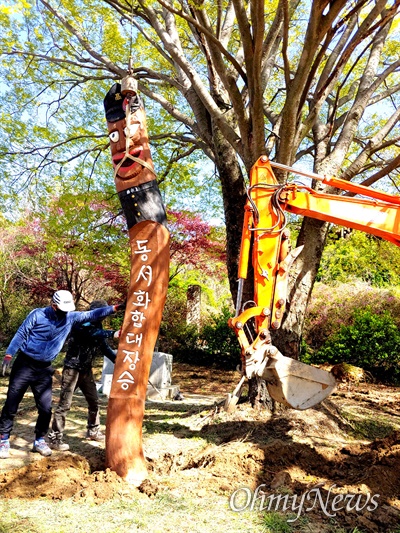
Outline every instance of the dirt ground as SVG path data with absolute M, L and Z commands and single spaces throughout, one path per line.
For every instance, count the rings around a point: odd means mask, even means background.
M 288 496 L 288 502 L 299 501 L 302 495 L 305 503 L 301 510 L 316 527 L 313 531 L 325 531 L 328 524 L 347 530 L 379 532 L 400 531 L 400 389 L 374 384 L 340 384 L 336 392 L 316 408 L 300 411 L 279 407 L 273 415 L 268 410 L 256 411 L 247 403 L 239 403 L 236 410 L 229 414 L 222 410 L 223 399 L 237 384 L 239 377 L 236 372 L 226 372 L 174 364 L 173 382 L 179 386 L 184 398 L 178 401 L 149 401 L 146 408 L 144 446 L 150 476 L 139 489 L 129 486 L 113 472 L 104 469 L 104 444 L 84 440 L 86 412 L 84 398 L 77 393 L 67 422 L 66 439 L 70 445 L 70 452 L 55 452 L 49 459 L 30 452 L 36 411 L 29 393 L 22 403 L 12 440 L 11 458 L 0 462 L 0 497 L 9 499 L 20 498 L 46 498 L 54 500 L 69 498 L 99 502 L 138 490 L 151 498 L 160 490 L 167 490 L 177 496 L 190 493 L 196 496 L 225 495 L 229 500 L 235 491 L 243 498 L 260 487 L 266 503 L 271 495 Z M 7 385 L 7 378 L 0 378 L 0 402 L 4 401 Z M 105 419 L 107 398 L 101 395 L 102 413 Z M 345 496 L 353 503 L 347 508 L 340 504 Z M 59 384 L 56 378 L 54 400 L 58 398 Z M 246 501 L 234 500 L 234 505 L 245 507 Z M 297 514 L 295 508 L 285 509 L 278 510 Z M 260 506 L 260 498 L 253 505 Z

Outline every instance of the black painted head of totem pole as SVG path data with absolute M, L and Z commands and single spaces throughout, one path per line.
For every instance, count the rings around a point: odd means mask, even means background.
M 138 95 L 131 96 L 124 96 L 121 92 L 121 84 L 117 83 L 111 87 L 104 99 L 104 106 L 109 135 L 113 166 L 116 171 L 116 177 L 131 180 L 140 174 L 144 167 L 137 159 L 144 161 L 152 167 L 152 162 L 148 139 L 145 113 L 142 101 Z M 127 106 L 129 106 L 129 124 L 127 124 Z M 131 159 L 128 155 L 134 156 L 136 160 Z

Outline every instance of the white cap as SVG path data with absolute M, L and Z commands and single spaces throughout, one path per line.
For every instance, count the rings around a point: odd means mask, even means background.
M 69 291 L 63 290 L 59 290 L 54 293 L 52 298 L 52 302 L 62 311 L 67 312 L 75 310 L 75 306 L 72 295 Z

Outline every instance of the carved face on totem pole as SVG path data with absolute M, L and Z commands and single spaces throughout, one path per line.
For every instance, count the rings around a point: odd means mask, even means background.
M 131 97 L 125 96 L 121 93 L 121 84 L 116 83 L 110 89 L 104 99 L 105 114 L 108 128 L 116 189 L 127 221 L 128 229 L 145 220 L 150 220 L 158 222 L 166 226 L 166 213 L 157 183 L 149 146 L 144 106 L 138 94 L 134 93 Z
M 117 83 L 111 87 L 104 100 L 105 112 L 109 134 L 112 162 L 114 167 L 117 190 L 122 190 L 154 179 L 154 172 L 148 140 L 145 111 L 140 97 L 136 94 L 130 98 L 121 94 L 121 84 Z M 128 115 L 126 111 L 128 106 L 130 107 Z

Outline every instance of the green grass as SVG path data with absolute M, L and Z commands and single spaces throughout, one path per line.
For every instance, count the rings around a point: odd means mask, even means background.
M 219 497 L 210 498 L 174 497 L 171 493 L 161 492 L 152 500 L 138 493 L 138 497 L 133 499 L 114 499 L 102 504 L 79 503 L 69 500 L 58 501 L 40 500 L 0 500 L 0 533 L 87 533 L 91 531 L 100 531 L 104 533 L 166 533 L 170 532 L 197 533 L 219 532 L 240 533 L 261 532 L 265 531 L 260 514 L 255 512 L 235 513 L 229 510 L 227 498 Z
M 372 440 L 386 437 L 394 431 L 400 429 L 400 425 L 394 424 L 392 420 L 384 415 L 377 415 L 377 413 L 369 413 L 364 409 L 358 411 L 358 412 L 342 409 L 341 412 L 342 417 L 348 421 L 352 430 L 348 432 L 355 438 L 365 438 Z
M 287 517 L 277 512 L 267 513 L 264 517 L 263 522 L 265 529 L 264 528 L 265 533 L 291 533 L 294 531 L 294 527 L 298 527 L 287 522 Z

